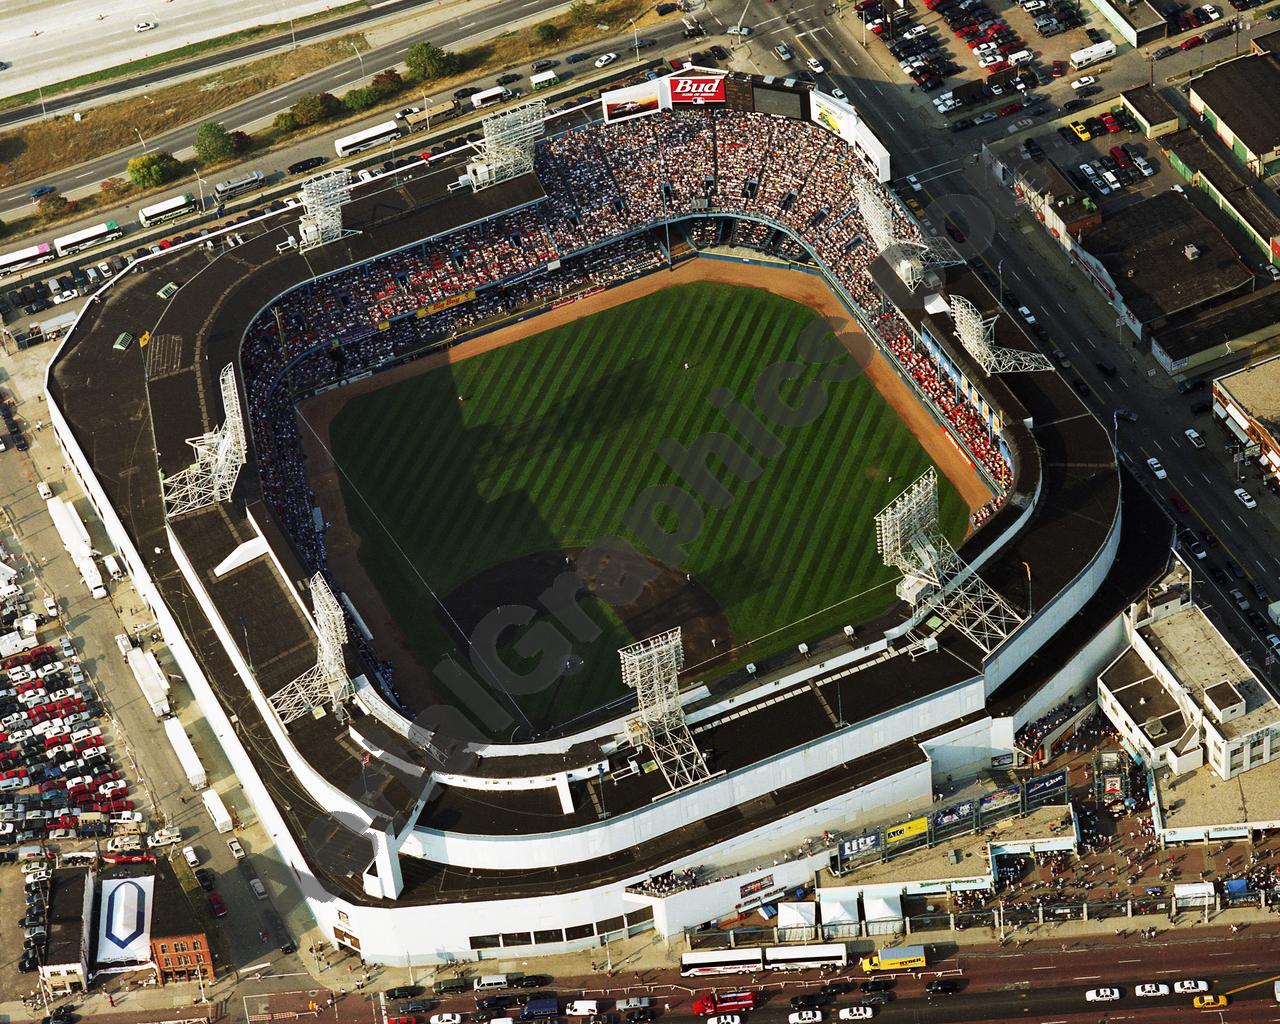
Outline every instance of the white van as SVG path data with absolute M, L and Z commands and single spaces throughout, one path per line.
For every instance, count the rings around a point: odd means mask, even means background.
M 474 987 L 474 991 L 489 991 L 511 987 L 508 974 L 498 974 L 496 975 L 482 976 L 475 978 Z
M 43 499 L 47 499 L 52 498 L 53 494 L 51 487 L 45 481 L 40 481 L 36 484 L 38 495 Z
M 1033 60 L 1033 55 L 1031 51 L 1024 49 L 1010 54 L 1004 59 L 1012 66 L 1018 66 L 1029 62 Z
M 107 570 L 110 577 L 113 581 L 118 581 L 122 580 L 124 575 L 118 562 L 114 555 L 106 554 L 103 559 L 104 566 Z
M 595 1000 L 577 1000 L 568 1003 L 565 1009 L 565 1014 L 570 1017 L 588 1017 L 596 1015 L 599 1011 L 599 1003 Z

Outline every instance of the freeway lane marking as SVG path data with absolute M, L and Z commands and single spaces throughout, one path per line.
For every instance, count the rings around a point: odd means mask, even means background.
M 1048 970 L 1055 969 L 1055 967 L 1051 965 L 1052 966 L 1044 966 L 1032 967 L 1033 970 Z
M 1222 994 L 1228 996 L 1232 996 L 1243 991 L 1268 984 L 1280 979 L 1280 975 L 1275 975 L 1256 982 L 1247 984 L 1228 991 Z
M 1082 976 L 1074 978 L 1073 980 L 1097 980 L 1102 977 L 1099 975 L 1094 975 L 1092 976 Z
M 1116 961 L 1119 963 L 1136 963 L 1141 962 L 1141 959 L 1124 959 Z

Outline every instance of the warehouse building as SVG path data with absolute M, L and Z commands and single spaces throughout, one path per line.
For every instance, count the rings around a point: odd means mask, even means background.
M 1253 289 L 1255 278 L 1221 231 L 1184 196 L 1170 190 L 1110 213 L 1101 226 L 1085 235 L 1069 254 L 1070 260 L 1082 269 L 1111 303 L 1120 319 L 1139 337 L 1145 337 L 1176 318 Z
M 1261 290 L 1236 297 L 1198 317 L 1171 325 L 1157 332 L 1152 339 L 1152 355 L 1166 372 L 1179 380 L 1205 376 L 1209 373 L 1235 365 L 1256 355 L 1280 349 L 1280 287 L 1266 287 Z
M 1214 67 L 1191 82 L 1188 91 L 1188 99 L 1193 112 L 1202 117 L 1246 169 L 1258 178 L 1266 178 L 1280 169 L 1280 108 L 1274 100 L 1280 93 L 1280 57 L 1268 54 L 1247 54 Z
M 1120 95 L 1124 107 L 1132 114 L 1142 128 L 1145 138 L 1153 140 L 1180 130 L 1183 126 L 1182 118 L 1177 109 L 1148 84 L 1140 87 L 1123 91 Z

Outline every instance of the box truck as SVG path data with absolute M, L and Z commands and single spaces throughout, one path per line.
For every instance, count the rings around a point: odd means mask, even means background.
M 197 790 L 205 789 L 208 783 L 205 770 L 181 723 L 175 718 L 171 717 L 164 720 L 164 728 L 167 737 L 190 785 Z
M 225 805 L 217 792 L 211 789 L 206 789 L 202 794 L 202 799 L 216 830 L 220 833 L 230 832 L 234 828 L 232 819 Z

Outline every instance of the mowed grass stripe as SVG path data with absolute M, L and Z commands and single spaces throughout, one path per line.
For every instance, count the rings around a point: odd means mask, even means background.
M 446 643 L 416 569 L 444 596 L 470 577 L 519 556 L 618 533 L 641 546 L 622 521 L 647 487 L 665 484 L 690 489 L 657 454 L 668 437 L 689 448 L 708 432 L 726 432 L 763 468 L 756 481 L 741 482 L 714 458 L 707 465 L 735 499 L 723 510 L 698 502 L 705 519 L 683 565 L 723 604 L 738 638 L 761 636 L 889 577 L 876 555 L 872 515 L 929 464 L 927 457 L 867 380 L 825 385 L 830 404 L 811 424 L 794 428 L 778 427 L 759 409 L 752 392 L 763 371 L 782 360 L 800 361 L 795 344 L 814 312 L 763 290 L 724 285 L 696 285 L 674 288 L 352 400 L 332 423 L 333 449 L 343 471 L 349 517 L 362 542 L 360 557 L 425 664 L 436 664 Z M 529 698 L 530 706 L 554 707 L 558 715 L 575 714 L 621 692 L 615 649 L 625 634 L 606 608 L 589 612 L 606 627 L 597 645 L 575 649 L 587 664 L 554 693 Z M 879 611 L 895 599 L 889 587 L 780 635 L 750 653 L 758 658 L 800 639 L 812 639 Z M 740 436 L 708 398 L 721 386 L 769 426 L 787 447 L 782 456 L 770 460 Z M 957 538 L 965 525 L 964 505 L 944 482 L 941 509 L 950 534 Z M 780 390 L 789 403 L 822 369 L 813 365 Z M 385 519 L 405 553 L 401 555 L 374 521 L 375 514 Z M 351 492 L 357 489 L 372 505 L 367 511 Z

